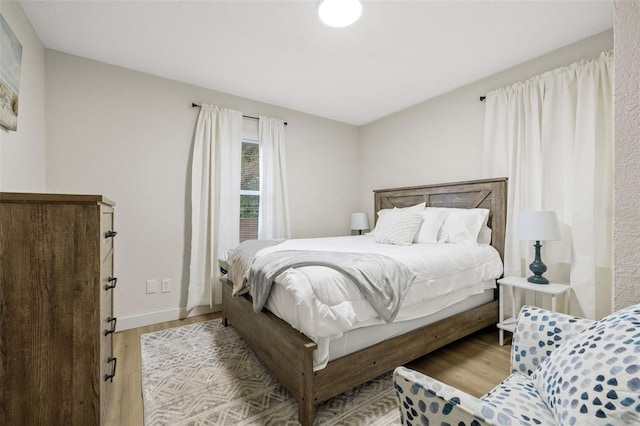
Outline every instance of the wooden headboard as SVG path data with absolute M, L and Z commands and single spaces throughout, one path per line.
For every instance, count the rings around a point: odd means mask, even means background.
M 374 221 L 377 220 L 377 212 L 382 209 L 397 207 L 406 207 L 425 202 L 427 207 L 486 208 L 490 210 L 488 225 L 492 230 L 492 244 L 498 251 L 504 260 L 504 249 L 507 197 L 507 178 L 490 179 L 399 188 L 374 190 Z

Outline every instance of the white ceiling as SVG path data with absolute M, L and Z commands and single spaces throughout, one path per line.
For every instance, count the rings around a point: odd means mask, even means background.
M 45 47 L 72 54 L 356 125 L 364 124 L 608 29 L 612 27 L 612 1 L 364 1 L 361 19 L 350 27 L 339 29 L 327 27 L 318 21 L 315 0 L 281 1 L 199 1 L 115 0 L 49 1 L 22 0 L 21 4 Z

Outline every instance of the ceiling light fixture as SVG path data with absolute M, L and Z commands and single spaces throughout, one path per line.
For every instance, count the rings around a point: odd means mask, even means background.
M 360 0 L 320 0 L 318 3 L 318 14 L 321 21 L 329 26 L 339 28 L 349 26 L 358 20 L 362 11 L 362 6 Z

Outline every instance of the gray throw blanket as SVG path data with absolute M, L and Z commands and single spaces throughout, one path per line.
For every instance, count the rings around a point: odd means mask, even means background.
M 406 294 L 412 281 L 416 275 L 405 265 L 389 257 L 377 254 L 367 253 L 355 253 L 284 250 L 257 257 L 251 266 L 248 277 L 252 289 L 253 307 L 256 312 L 260 311 L 266 302 L 274 279 L 281 273 L 290 268 L 309 266 L 323 266 L 335 269 L 351 280 L 356 285 L 378 314 L 387 322 L 393 321 Z
M 233 288 L 232 295 L 236 297 L 249 291 L 246 276 L 250 267 L 256 257 L 257 252 L 265 248 L 273 246 L 281 243 L 285 240 L 281 239 L 279 240 L 248 240 L 244 241 L 237 246 L 229 256 L 229 261 L 230 265 L 228 273 L 229 277 L 233 284 Z

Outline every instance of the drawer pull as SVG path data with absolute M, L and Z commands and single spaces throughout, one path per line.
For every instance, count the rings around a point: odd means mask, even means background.
M 108 357 L 107 362 L 108 363 L 113 363 L 113 367 L 112 372 L 111 374 L 105 374 L 104 379 L 104 381 L 113 381 L 113 377 L 114 377 L 116 373 L 117 363 L 117 358 L 115 357 Z
M 112 238 L 116 236 L 117 234 L 117 232 L 112 230 L 108 230 L 110 231 L 105 232 L 104 237 L 107 238 Z
M 104 286 L 104 290 L 106 291 L 115 288 L 117 284 L 117 277 L 110 276 L 107 280 L 109 283 L 113 282 L 113 284 L 108 284 Z
M 106 336 L 116 331 L 117 318 L 115 317 L 108 317 L 106 320 L 107 323 L 112 323 L 111 329 L 105 329 L 104 332 L 104 336 Z

